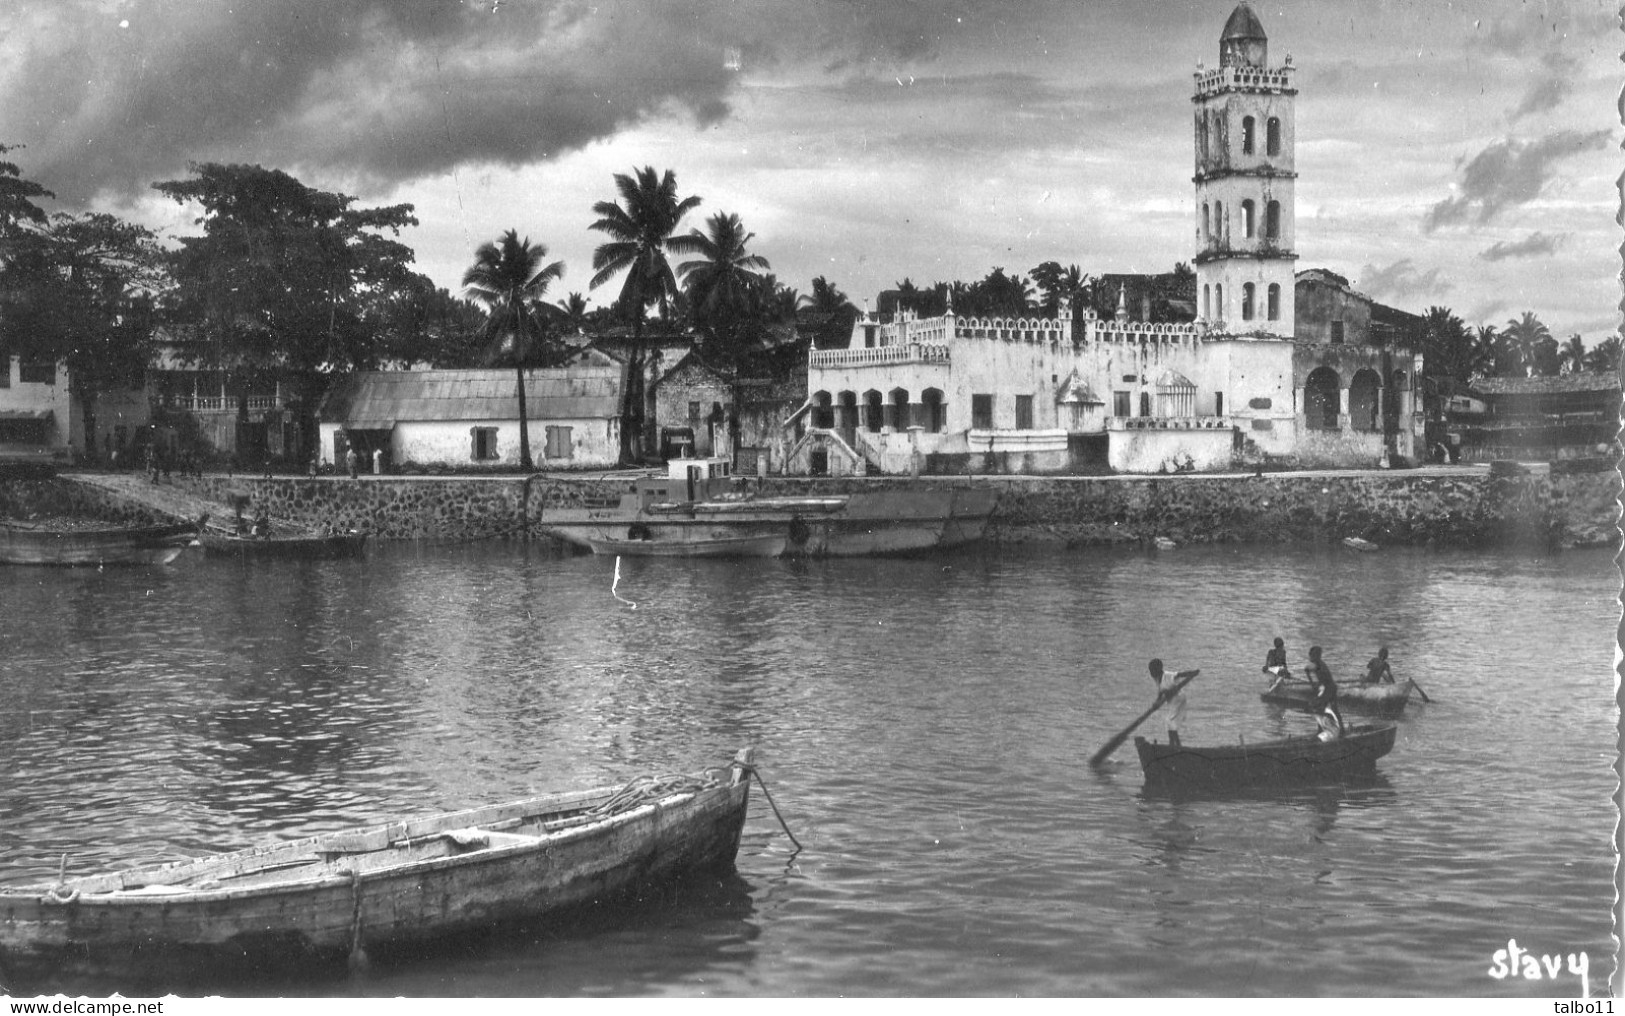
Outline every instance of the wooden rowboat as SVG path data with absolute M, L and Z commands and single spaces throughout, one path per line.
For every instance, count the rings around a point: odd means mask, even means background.
M 201 522 L 134 527 L 55 528 L 14 523 L 0 523 L 0 564 L 68 566 L 138 565 L 170 563 L 197 538 Z
M 1348 726 L 1342 738 L 1323 742 L 1314 734 L 1260 742 L 1209 747 L 1175 746 L 1134 738 L 1146 782 L 1191 789 L 1300 784 L 1335 780 L 1372 772 L 1377 759 L 1389 753 L 1394 745 L 1398 727 L 1390 723 Z
M 1339 684 L 1337 701 L 1339 709 L 1390 718 L 1401 714 L 1416 688 L 1414 681 L 1408 679 L 1393 684 L 1383 683 L 1371 684 L 1355 683 Z M 1312 710 L 1315 693 L 1313 683 L 1290 679 L 1275 684 L 1260 695 L 1262 701 L 1293 709 Z
M 199 536 L 206 555 L 246 558 L 274 558 L 329 559 L 361 556 L 365 543 L 365 535 L 352 533 L 322 535 L 306 534 L 274 534 L 268 537 L 241 536 L 205 531 Z
M 365 954 L 407 950 L 444 938 L 554 914 L 581 905 L 608 902 L 638 888 L 694 872 L 732 869 L 746 814 L 752 750 L 743 749 L 728 767 L 682 776 L 657 778 L 361 828 L 144 869 L 133 869 L 20 888 L 0 888 L 0 982 L 12 988 L 74 975 L 126 975 L 144 982 L 168 977 L 188 983 L 309 968 Z

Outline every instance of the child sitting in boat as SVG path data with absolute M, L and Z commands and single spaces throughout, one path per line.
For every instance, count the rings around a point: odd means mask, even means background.
M 1339 739 L 1343 733 L 1344 726 L 1337 704 L 1337 688 L 1329 668 L 1322 659 L 1322 648 L 1314 645 L 1309 651 L 1309 662 L 1305 669 L 1306 675 L 1315 685 L 1316 691 L 1313 706 L 1319 726 L 1319 737 L 1323 742 Z
M 1391 668 L 1388 662 L 1388 648 L 1384 646 L 1379 649 L 1378 655 L 1368 662 L 1367 671 L 1362 683 L 1367 684 L 1385 683 L 1390 684 L 1395 683 Z
M 271 524 L 265 509 L 261 507 L 255 517 L 253 525 L 252 534 L 255 538 L 268 539 L 271 533 Z
M 1280 637 L 1276 637 L 1273 642 L 1273 647 L 1267 652 L 1262 671 L 1273 676 L 1273 680 L 1266 692 L 1274 691 L 1282 682 L 1291 676 L 1286 663 L 1286 652 L 1284 646 L 1284 640 Z

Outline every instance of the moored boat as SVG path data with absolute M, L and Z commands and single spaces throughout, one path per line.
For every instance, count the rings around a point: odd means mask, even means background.
M 961 486 L 939 489 L 897 490 L 803 497 L 765 496 L 736 488 L 727 458 L 671 460 L 666 475 L 631 480 L 615 497 L 590 500 L 582 506 L 545 508 L 540 521 L 542 529 L 572 544 L 602 554 L 681 556 L 849 556 L 902 553 L 956 546 L 981 539 L 998 498 L 994 490 Z
M 1186 745 L 1175 746 L 1136 737 L 1135 744 L 1147 783 L 1157 783 L 1191 789 L 1248 786 L 1288 785 L 1335 780 L 1373 771 L 1376 760 L 1392 751 L 1398 729 L 1393 723 L 1348 726 L 1340 739 L 1324 741 L 1314 734 L 1257 742 L 1205 747 Z
M 365 535 L 354 533 L 328 534 L 275 534 L 266 537 L 242 536 L 205 530 L 199 535 L 205 554 L 212 556 L 232 556 L 244 558 L 339 558 L 359 556 L 364 551 Z
M 13 988 L 80 974 L 204 980 L 345 961 L 367 951 L 385 954 L 465 933 L 554 914 L 572 907 L 610 902 L 628 891 L 695 872 L 732 869 L 746 814 L 752 749 L 743 749 L 729 766 L 676 777 L 647 777 L 622 785 L 565 793 L 333 833 L 156 867 L 131 869 L 0 891 L 0 975 Z
M 0 522 L 0 564 L 70 566 L 169 564 L 197 539 L 201 521 L 193 523 L 181 523 L 151 526 L 79 526 L 57 527 L 14 522 Z
M 1390 684 L 1343 683 L 1338 685 L 1337 701 L 1340 709 L 1392 718 L 1401 714 L 1417 686 L 1411 679 Z M 1289 678 L 1275 683 L 1261 694 L 1261 701 L 1289 708 L 1311 710 L 1316 688 L 1311 682 Z

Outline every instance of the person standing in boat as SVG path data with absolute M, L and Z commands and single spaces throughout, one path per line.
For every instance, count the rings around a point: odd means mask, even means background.
M 1391 684 L 1395 683 L 1391 668 L 1388 661 L 1388 647 L 1380 647 L 1377 655 L 1368 662 L 1367 671 L 1362 683 L 1370 684 L 1383 683 Z
M 1313 645 L 1309 651 L 1309 662 L 1305 669 L 1306 675 L 1315 686 L 1315 697 L 1312 704 L 1320 729 L 1318 735 L 1323 742 L 1340 738 L 1343 732 L 1343 722 L 1337 702 L 1337 687 L 1330 670 L 1322 658 L 1322 647 Z
M 1285 680 L 1291 676 L 1287 664 L 1284 640 L 1280 637 L 1274 637 L 1273 646 L 1268 652 L 1262 668 L 1263 672 L 1272 675 L 1273 680 L 1266 692 L 1273 691 Z
M 1194 672 L 1183 671 L 1165 678 L 1163 663 L 1160 659 L 1152 659 L 1148 666 L 1150 675 L 1157 687 L 1157 702 L 1165 704 L 1169 707 L 1165 715 L 1166 719 L 1169 744 L 1174 747 L 1180 747 L 1179 726 L 1184 717 L 1187 703 L 1183 690 L 1174 688 L 1178 681 Z

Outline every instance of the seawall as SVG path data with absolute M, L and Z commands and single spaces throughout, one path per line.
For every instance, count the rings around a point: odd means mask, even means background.
M 1387 544 L 1617 546 L 1621 479 L 1615 469 L 1535 471 L 1506 475 L 1481 467 L 1435 467 L 1400 471 L 1339 471 L 1221 475 L 1066 477 L 774 478 L 740 481 L 765 493 L 812 495 L 892 488 L 935 489 L 964 486 L 993 487 L 1000 496 L 987 536 L 994 543 L 1044 543 L 1071 546 L 1138 543 L 1160 537 L 1183 543 L 1330 542 L 1354 535 Z M 217 518 L 228 516 L 231 495 L 245 495 L 277 520 L 301 527 L 360 532 L 382 539 L 472 539 L 526 535 L 543 537 L 538 522 L 545 504 L 578 505 L 586 495 L 608 495 L 627 483 L 596 476 L 477 477 L 206 477 L 177 480 L 172 489 L 213 506 Z M 0 516 L 61 510 L 126 521 L 147 520 L 152 511 L 66 479 L 0 482 Z

